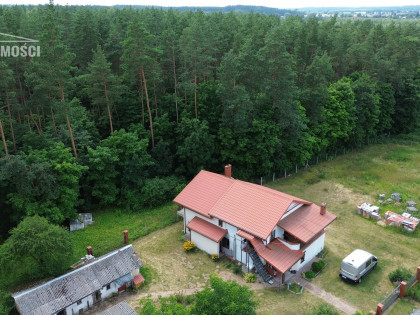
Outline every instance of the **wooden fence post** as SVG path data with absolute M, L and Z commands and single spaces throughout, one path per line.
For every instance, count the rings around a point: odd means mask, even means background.
M 125 244 L 129 244 L 129 234 L 128 230 L 124 230 L 123 232 L 124 236 L 124 242 Z
M 417 269 L 417 277 L 416 279 L 419 283 L 420 281 L 420 266 L 418 266 Z
M 376 315 L 382 315 L 383 313 L 383 304 L 379 303 L 377 305 Z
M 402 281 L 400 287 L 399 298 L 402 299 L 404 297 L 407 284 L 406 282 Z
M 87 254 L 89 255 L 93 255 L 92 252 L 92 247 L 91 246 L 87 246 L 86 250 L 87 248 Z

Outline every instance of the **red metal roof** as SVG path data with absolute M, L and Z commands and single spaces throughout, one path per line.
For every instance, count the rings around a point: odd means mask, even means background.
M 209 217 L 216 217 L 251 234 L 263 239 L 267 239 L 273 229 L 291 204 L 293 202 L 301 203 L 309 205 L 311 203 L 302 199 L 262 186 L 234 179 L 221 175 L 205 171 L 201 171 L 185 188 L 174 200 L 176 203 Z
M 314 204 L 308 206 L 304 206 L 299 209 L 280 221 L 277 225 L 292 235 L 300 240 L 305 243 L 309 241 L 335 220 L 337 217 L 328 211 L 323 215 L 320 214 L 320 207 Z
M 174 200 L 174 202 L 184 207 L 185 207 L 205 216 L 209 217 L 209 213 L 212 208 L 226 192 L 235 181 L 222 175 L 202 170 L 194 178 L 181 192 Z
M 194 217 L 187 225 L 187 229 L 188 228 L 212 240 L 216 242 L 220 242 L 221 239 L 227 234 L 227 230 L 225 230 L 213 224 L 198 217 Z
M 250 241 L 254 238 L 254 236 L 244 231 L 240 230 L 238 230 L 238 232 L 236 234 L 241 237 Z
M 270 243 L 266 247 L 261 240 L 254 238 L 250 241 L 258 255 L 264 259 L 267 263 L 271 265 L 277 270 L 281 273 L 285 273 L 287 271 L 298 261 L 305 255 L 301 250 L 291 250 L 286 246 L 276 239 Z

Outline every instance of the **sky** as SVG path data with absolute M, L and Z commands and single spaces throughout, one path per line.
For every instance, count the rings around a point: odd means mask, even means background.
M 149 5 L 170 7 L 189 6 L 210 6 L 221 7 L 229 5 L 248 5 L 263 6 L 275 8 L 292 8 L 315 7 L 377 7 L 392 6 L 415 5 L 420 5 L 419 0 L 333 0 L 296 0 L 292 1 L 280 0 L 216 0 L 209 1 L 203 0 L 54 0 L 54 4 L 65 5 L 109 5 L 109 6 L 117 4 L 132 5 Z M 0 5 L 9 4 L 47 4 L 49 0 L 0 0 Z

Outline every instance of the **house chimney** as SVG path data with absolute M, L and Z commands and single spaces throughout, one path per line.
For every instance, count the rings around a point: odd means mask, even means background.
M 233 165 L 229 164 L 225 166 L 225 176 L 229 178 L 231 178 L 232 170 L 232 166 Z
M 320 210 L 320 214 L 323 215 L 326 213 L 326 203 L 324 202 L 325 203 L 321 203 Z

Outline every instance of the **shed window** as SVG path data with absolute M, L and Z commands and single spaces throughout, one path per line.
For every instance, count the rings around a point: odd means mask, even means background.
M 110 290 L 111 286 L 109 283 L 106 287 L 107 290 Z
M 82 300 L 78 300 L 80 301 L 77 301 L 77 305 L 81 305 L 82 304 Z

